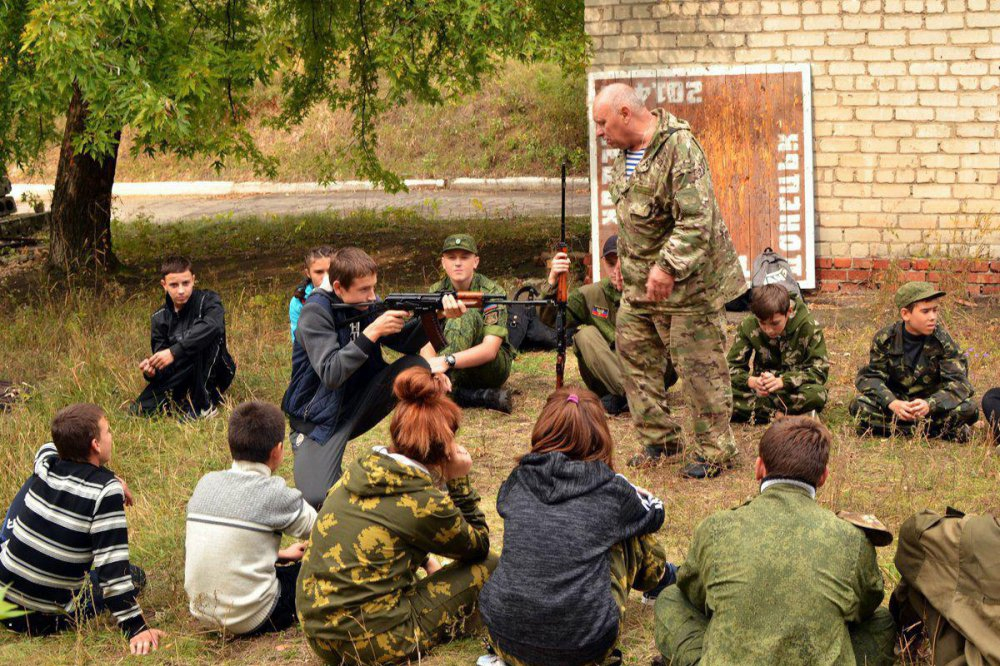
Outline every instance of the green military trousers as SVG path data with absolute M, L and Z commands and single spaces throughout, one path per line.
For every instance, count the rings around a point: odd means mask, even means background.
M 701 661 L 704 640 L 710 621 L 699 609 L 693 606 L 676 585 L 667 588 L 660 594 L 655 605 L 654 632 L 655 644 L 668 666 L 696 666 Z M 896 640 L 895 624 L 888 609 L 880 606 L 866 622 L 847 624 L 857 666 L 890 666 L 894 661 L 894 647 Z
M 624 369 L 625 387 L 631 413 L 642 442 L 650 453 L 661 451 L 671 455 L 682 449 L 682 429 L 666 402 L 665 376 L 671 363 L 682 379 L 692 407 L 694 444 L 692 454 L 710 462 L 722 464 L 736 456 L 736 446 L 730 426 L 733 398 L 728 366 L 725 355 L 726 345 L 725 319 L 722 311 L 703 315 L 669 315 L 623 302 L 617 318 L 616 329 L 617 350 Z
M 855 419 L 859 433 L 869 432 L 878 437 L 889 437 L 895 432 L 904 435 L 910 435 L 923 428 L 928 437 L 938 437 L 949 440 L 955 436 L 960 426 L 975 424 L 979 415 L 979 404 L 972 398 L 963 401 L 953 410 L 941 412 L 932 412 L 924 419 L 914 422 L 900 421 L 893 412 L 887 408 L 883 408 L 867 395 L 862 394 L 855 397 L 849 405 L 849 412 Z
M 814 410 L 818 412 L 822 410 L 828 400 L 828 390 L 824 384 L 804 384 L 793 391 L 785 390 L 766 396 L 759 396 L 746 385 L 740 386 L 733 385 L 733 412 L 731 421 L 743 423 L 748 422 L 764 424 L 770 422 L 776 412 L 792 415 L 806 414 Z
M 619 357 L 597 327 L 590 325 L 581 325 L 573 337 L 573 344 L 580 374 L 586 386 L 600 397 L 610 394 L 618 396 L 625 396 L 623 367 Z M 677 376 L 672 363 L 669 363 L 664 382 L 665 388 L 669 389 L 677 382 Z
M 514 355 L 508 344 L 502 344 L 494 360 L 478 367 L 452 370 L 449 374 L 453 385 L 457 388 L 479 389 L 488 388 L 500 388 L 506 381 L 510 373 Z M 485 321 L 480 311 L 471 309 L 461 317 L 445 320 L 443 332 L 449 349 L 452 353 L 466 350 L 480 343 L 484 338 Z
M 633 537 L 612 547 L 609 555 L 612 593 L 621 615 L 623 615 L 630 590 L 648 591 L 659 583 L 666 570 L 666 557 L 664 548 L 657 539 L 655 534 L 648 534 L 637 537 Z M 508 666 L 547 666 L 542 664 L 528 664 L 497 649 L 496 642 L 490 639 L 494 650 Z M 592 664 L 582 664 L 579 666 L 598 666 L 611 654 L 613 647 L 604 658 Z M 525 631 L 530 634 L 530 627 L 526 627 Z
M 423 658 L 432 647 L 469 633 L 480 625 L 478 618 L 478 597 L 486 581 L 498 564 L 498 556 L 491 552 L 486 559 L 476 563 L 452 562 L 437 572 L 420 580 L 410 593 L 403 596 L 399 603 L 409 605 L 410 616 L 408 621 L 387 631 L 374 635 L 366 633 L 350 641 L 329 641 L 306 637 L 313 651 L 328 664 L 362 666 L 416 662 Z

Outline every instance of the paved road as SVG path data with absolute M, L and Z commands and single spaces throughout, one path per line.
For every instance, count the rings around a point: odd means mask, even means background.
M 560 210 L 560 194 L 558 190 L 528 191 L 447 189 L 424 189 L 391 195 L 380 191 L 336 192 L 313 194 L 278 194 L 220 197 L 193 197 L 181 196 L 159 197 L 121 197 L 116 199 L 116 214 L 121 220 L 130 221 L 140 216 L 149 216 L 156 222 L 167 222 L 219 215 L 255 215 L 349 211 L 362 209 L 411 208 L 429 216 L 445 218 L 486 216 L 499 217 L 514 215 L 558 215 Z M 589 190 L 581 188 L 567 192 L 567 211 L 569 215 L 588 215 L 590 210 Z

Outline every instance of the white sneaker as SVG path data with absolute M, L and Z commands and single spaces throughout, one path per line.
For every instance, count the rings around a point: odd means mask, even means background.
M 479 657 L 476 663 L 476 666 L 506 666 L 505 662 L 498 656 L 494 654 L 487 654 Z

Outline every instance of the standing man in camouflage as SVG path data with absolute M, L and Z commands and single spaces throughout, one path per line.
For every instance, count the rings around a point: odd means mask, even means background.
M 515 352 L 508 339 L 506 306 L 493 304 L 480 309 L 469 309 L 462 317 L 446 320 L 443 333 L 448 346 L 435 353 L 446 362 L 453 387 L 451 397 L 462 407 L 482 407 L 508 413 L 512 411 L 511 394 L 502 387 L 509 376 Z M 496 283 L 476 270 L 480 259 L 475 239 L 469 234 L 453 234 L 446 238 L 442 249 L 441 264 L 447 276 L 430 287 L 430 292 L 461 291 L 476 291 L 506 297 L 506 292 Z M 428 347 L 422 354 L 433 356 L 435 352 Z
M 665 375 L 670 362 L 677 369 L 691 402 L 694 416 L 693 460 L 682 469 L 682 475 L 692 478 L 716 477 L 737 455 L 730 424 L 733 400 L 726 358 L 724 304 L 744 292 L 747 286 L 737 255 L 717 204 L 706 159 L 688 124 L 660 108 L 650 113 L 634 90 L 625 84 L 612 84 L 603 89 L 594 101 L 593 114 L 597 136 L 621 151 L 613 166 L 609 191 L 615 204 L 619 225 L 619 251 L 624 288 L 617 324 L 617 348 L 623 364 L 629 406 L 645 450 L 628 462 L 636 466 L 681 452 L 682 429 L 666 403 Z
M 877 332 L 872 341 L 869 363 L 859 369 L 855 382 L 858 394 L 849 406 L 849 412 L 856 419 L 858 433 L 886 437 L 896 432 L 908 436 L 922 429 L 927 435 L 966 443 L 971 436 L 971 427 L 978 418 L 978 403 L 973 399 L 974 389 L 968 378 L 967 360 L 960 347 L 938 321 L 940 302 L 945 293 L 926 282 L 908 282 L 896 290 L 895 301 L 901 319 Z
M 882 608 L 884 585 L 874 545 L 888 546 L 893 536 L 873 516 L 838 515 L 816 503 L 816 492 L 827 481 L 831 433 L 818 420 L 803 416 L 792 416 L 773 423 L 761 438 L 754 476 L 761 483 L 759 496 L 740 507 L 712 514 L 697 527 L 685 561 L 678 570 L 677 583 L 660 593 L 655 605 L 654 640 L 666 663 L 675 666 L 703 664 L 739 664 L 743 666 L 856 666 L 889 666 L 894 661 L 895 626 L 888 609 Z
M 580 374 L 587 387 L 601 397 L 602 404 L 609 415 L 616 415 L 628 410 L 622 364 L 615 350 L 615 329 L 623 285 L 617 248 L 618 235 L 613 235 L 606 240 L 602 249 L 602 259 L 607 277 L 597 282 L 581 286 L 570 292 L 567 301 L 565 326 L 577 329 L 573 335 L 573 346 Z M 571 263 L 567 253 L 559 252 L 553 257 L 545 298 L 554 299 L 559 276 L 569 272 Z M 547 325 L 553 326 L 556 318 L 556 307 L 552 305 L 542 308 L 540 320 Z M 676 382 L 677 376 L 670 364 L 664 381 L 668 389 Z

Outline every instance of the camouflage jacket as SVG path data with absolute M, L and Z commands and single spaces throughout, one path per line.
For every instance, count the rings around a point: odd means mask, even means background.
M 869 364 L 859 369 L 855 384 L 858 391 L 871 398 L 885 409 L 895 399 L 911 400 L 919 398 L 927 400 L 934 415 L 950 411 L 973 395 L 974 391 L 968 377 L 967 359 L 940 322 L 932 335 L 927 336 L 921 356 L 912 369 L 907 366 L 903 351 L 903 321 L 898 321 L 876 333 L 871 344 Z
M 684 596 L 711 620 L 704 640 L 703 665 L 720 664 L 803 666 L 855 666 L 855 659 L 847 623 L 868 620 L 883 600 L 883 582 L 874 547 L 861 530 L 818 505 L 803 484 L 780 480 L 764 484 L 761 494 L 739 508 L 712 514 L 697 527 L 686 560 L 678 572 L 677 586 Z
M 687 123 L 658 108 L 654 112 L 659 120 L 656 132 L 630 179 L 625 176 L 625 151 L 621 151 L 613 165 L 609 193 L 616 207 L 619 229 L 618 249 L 625 286 L 624 299 L 631 304 L 650 305 L 645 299 L 645 283 L 654 263 L 675 276 L 676 283 L 670 297 L 654 306 L 656 311 L 671 314 L 703 314 L 720 310 L 724 304 L 746 291 L 746 281 L 728 230 L 718 207 L 706 158 Z
M 515 352 L 509 343 L 507 326 L 508 314 L 507 305 L 491 305 L 480 310 L 471 309 L 459 319 L 459 324 L 465 326 L 476 327 L 479 323 L 476 319 L 481 319 L 482 335 L 474 344 L 480 344 L 485 335 L 494 335 L 503 339 L 502 345 L 512 356 Z M 506 297 L 506 291 L 498 284 L 482 274 L 475 272 L 468 291 L 479 291 L 489 294 L 498 295 Z M 429 292 L 456 291 L 455 286 L 447 276 L 431 286 Z M 456 351 L 449 346 L 439 351 L 438 355 L 447 355 Z
M 731 379 L 734 386 L 746 387 L 749 376 L 756 376 L 765 371 L 769 371 L 782 378 L 786 390 L 799 388 L 805 384 L 825 384 L 829 374 L 829 360 L 822 327 L 815 321 L 803 300 L 795 299 L 793 316 L 788 322 L 784 332 L 776 339 L 769 338 L 761 329 L 757 318 L 752 314 L 746 317 L 738 328 L 735 340 L 727 355 Z
M 425 469 L 401 462 L 382 451 L 368 451 L 351 464 L 328 494 L 317 519 L 297 582 L 296 607 L 306 634 L 311 638 L 333 641 L 355 640 L 387 631 L 408 621 L 409 607 L 399 601 L 410 592 L 418 580 L 416 572 L 430 553 L 468 562 L 483 559 L 489 553 L 489 534 L 485 517 L 479 506 L 480 499 L 467 478 L 450 481 L 446 493 L 438 489 Z
M 598 282 L 582 286 L 570 292 L 567 299 L 566 320 L 566 327 L 576 327 L 586 325 L 594 325 L 613 348 L 615 340 L 615 323 L 622 293 L 611 284 L 610 278 L 604 278 Z M 549 305 L 541 309 L 540 320 L 547 325 L 554 326 L 556 317 L 556 306 Z M 546 292 L 544 298 L 555 298 L 556 287 L 551 285 Z

